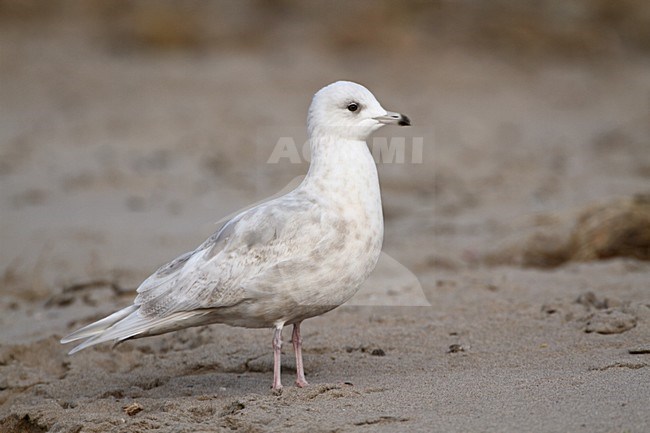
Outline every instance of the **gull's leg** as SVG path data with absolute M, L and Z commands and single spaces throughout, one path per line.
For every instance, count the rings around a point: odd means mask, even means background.
M 281 356 L 282 336 L 282 332 L 283 324 L 278 324 L 275 329 L 273 339 L 274 363 L 274 372 L 272 389 L 278 391 L 282 389 L 281 378 Z
M 294 349 L 296 362 L 296 373 L 297 371 L 296 385 L 299 387 L 304 387 L 308 385 L 308 383 L 305 379 L 303 366 L 302 351 L 302 341 L 300 331 L 300 326 L 301 322 L 294 323 L 292 337 L 292 341 Z

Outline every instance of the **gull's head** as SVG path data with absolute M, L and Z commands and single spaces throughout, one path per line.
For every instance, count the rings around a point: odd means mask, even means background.
M 366 140 L 370 134 L 386 124 L 396 124 L 402 126 L 411 125 L 408 117 L 402 114 L 385 110 L 370 91 L 362 85 L 347 81 L 338 81 L 323 88 L 314 95 L 308 114 L 308 128 L 310 136 L 331 136 L 342 139 L 359 140 Z

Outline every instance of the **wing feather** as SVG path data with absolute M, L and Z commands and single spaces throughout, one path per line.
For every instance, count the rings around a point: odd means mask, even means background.
M 230 306 L 261 295 L 256 288 L 260 285 L 250 283 L 282 262 L 290 259 L 296 249 L 295 245 L 305 245 L 299 234 L 308 232 L 303 217 L 299 226 L 286 216 L 295 214 L 296 209 L 308 212 L 313 204 L 298 200 L 291 200 L 285 195 L 280 202 L 274 200 L 245 211 L 226 223 L 221 229 L 195 250 L 180 256 L 168 264 L 161 267 L 140 285 L 135 302 L 140 308 L 138 313 L 146 317 L 162 317 L 178 312 Z
M 233 306 L 252 300 L 287 295 L 281 291 L 287 282 L 287 272 L 291 273 L 292 279 L 296 279 L 296 272 L 307 268 L 304 245 L 318 245 L 322 235 L 322 210 L 317 209 L 312 200 L 290 194 L 247 210 L 233 218 L 195 250 L 182 255 L 157 270 L 139 286 L 134 304 L 84 328 L 64 338 L 65 342 L 87 338 L 69 353 L 109 340 L 122 341 L 126 339 L 158 334 L 211 322 L 211 314 L 221 308 Z

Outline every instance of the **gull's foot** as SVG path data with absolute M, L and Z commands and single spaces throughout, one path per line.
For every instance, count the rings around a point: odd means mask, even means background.
M 295 383 L 297 387 L 303 388 L 309 385 L 309 383 L 304 379 L 296 379 Z

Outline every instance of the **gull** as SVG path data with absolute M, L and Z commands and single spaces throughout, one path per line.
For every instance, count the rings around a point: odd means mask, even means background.
M 293 325 L 292 340 L 296 363 L 296 386 L 308 386 L 304 373 L 300 327 L 303 320 L 323 314 L 341 305 L 353 296 L 375 267 L 380 255 L 383 238 L 383 218 L 379 183 L 375 163 L 365 140 L 375 131 L 386 124 L 411 125 L 407 116 L 385 110 L 369 90 L 360 84 L 339 80 L 319 90 L 314 96 L 308 112 L 307 127 L 312 160 L 304 180 L 291 192 L 238 213 L 195 250 L 182 255 L 161 267 L 140 284 L 133 304 L 64 337 L 62 343 L 86 339 L 71 350 L 70 354 L 99 343 L 113 340 L 116 344 L 126 340 L 161 334 L 189 327 L 218 323 L 251 328 L 274 328 L 272 344 L 274 359 L 272 390 L 281 391 L 281 351 L 283 326 Z

